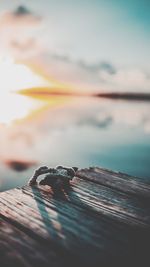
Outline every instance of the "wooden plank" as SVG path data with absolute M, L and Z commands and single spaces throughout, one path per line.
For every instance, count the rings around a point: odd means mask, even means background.
M 150 260 L 148 248 L 150 244 L 150 225 L 149 190 L 145 184 L 135 183 L 134 189 L 134 182 L 129 178 L 118 177 L 119 181 L 117 184 L 117 178 L 114 173 L 111 181 L 111 175 L 103 170 L 97 168 L 89 170 L 82 170 L 77 173 L 77 177 L 74 180 L 69 190 L 63 190 L 59 193 L 54 192 L 50 187 L 44 186 L 24 187 L 4 192 L 0 194 L 0 216 L 2 220 L 2 227 L 0 232 L 0 236 L 4 242 L 5 246 L 11 252 L 11 248 L 7 239 L 7 232 L 4 231 L 6 223 L 6 229 L 10 229 L 10 243 L 13 244 L 14 235 L 18 236 L 17 241 L 14 239 L 14 245 L 16 256 L 16 261 L 24 266 L 35 266 L 42 266 L 45 258 L 45 266 L 51 261 L 51 266 L 62 266 L 86 266 L 90 267 L 107 266 L 112 266 L 112 262 L 115 266 L 134 266 Z M 37 265 L 36 260 L 32 262 L 32 257 L 27 261 L 22 254 L 25 248 L 30 252 L 32 251 L 31 246 L 36 252 L 38 249 L 41 260 L 41 265 Z M 22 246 L 17 255 L 18 241 Z M 5 260 L 7 264 L 7 257 L 5 256 Z M 115 181 L 115 185 L 110 183 Z M 81 179 L 82 174 L 84 179 Z
M 77 172 L 77 176 L 83 179 L 91 181 L 105 186 L 110 187 L 116 190 L 130 194 L 135 195 L 139 198 L 139 197 L 150 198 L 150 184 L 144 182 L 144 183 L 131 176 L 117 172 L 112 172 L 112 171 L 96 167 L 92 167 L 88 169 L 82 169 Z
M 124 192 L 120 192 L 119 190 L 114 190 L 113 188 L 102 185 L 96 184 L 90 181 L 83 180 L 79 178 L 76 177 L 74 181 L 74 191 L 82 197 L 84 203 L 94 203 L 93 208 L 97 210 L 98 210 L 100 214 L 102 212 L 102 208 L 108 210 L 109 210 L 108 215 L 112 212 L 112 214 L 115 218 L 116 220 L 121 218 L 121 222 L 125 217 L 126 219 L 128 224 L 132 223 L 135 224 L 137 219 L 137 223 L 138 225 L 141 221 L 141 225 L 143 224 L 148 226 L 149 228 L 150 222 L 150 210 L 149 201 L 144 197 L 139 199 L 135 196 Z M 92 190 L 92 196 L 91 193 L 91 188 Z
M 1 194 L 1 201 L 0 208 L 2 217 L 8 218 L 11 222 L 19 227 L 18 224 L 19 224 L 23 227 L 25 232 L 29 229 L 34 235 L 38 235 L 41 239 L 49 243 L 53 242 L 53 245 L 58 249 L 62 248 L 70 254 L 81 256 L 81 262 L 83 257 L 88 264 L 88 256 L 82 255 L 80 251 L 83 247 L 87 250 L 90 249 L 92 257 L 90 256 L 92 262 L 96 261 L 99 253 L 98 244 L 97 238 L 100 238 L 98 234 L 99 231 L 98 220 L 94 214 L 94 219 L 87 213 L 82 213 L 82 210 L 73 206 L 71 208 L 68 201 L 67 203 L 66 200 L 55 199 L 50 195 L 47 197 L 51 197 L 51 205 L 48 204 L 43 200 L 40 189 L 35 187 L 36 188 L 32 188 L 34 197 L 27 194 L 22 194 L 22 191 L 20 189 L 21 195 L 20 194 L 21 200 L 20 202 L 17 198 L 18 194 L 14 189 L 9 196 L 9 192 L 5 192 Z
M 49 248 L 42 243 L 42 244 L 37 242 L 22 231 L 2 219 L 0 219 L 0 260 L 1 266 L 5 267 L 24 267 L 29 266 L 27 267 L 37 266 L 37 262 L 39 267 L 40 266 L 50 266 L 50 262 L 52 266 L 62 266 L 63 264 L 62 257 L 51 248 Z

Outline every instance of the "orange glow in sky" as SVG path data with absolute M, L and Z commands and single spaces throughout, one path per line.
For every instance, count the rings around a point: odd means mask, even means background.
M 1 59 L 0 62 L 0 123 L 9 124 L 12 122 L 23 118 L 36 112 L 32 112 L 40 109 L 45 105 L 49 105 L 51 106 L 62 103 L 62 99 L 64 103 L 65 96 L 59 97 L 53 96 L 49 94 L 56 91 L 58 93 L 63 91 L 65 87 L 61 86 L 59 83 L 55 82 L 55 83 L 45 79 L 43 76 L 33 71 L 27 66 L 22 64 L 18 64 L 14 62 L 12 58 L 6 59 Z M 45 99 L 47 103 L 44 103 Z
M 27 66 L 21 64 L 17 64 L 10 58 L 8 59 L 1 59 L 0 62 L 0 123 L 3 123 L 8 124 L 13 121 L 21 118 L 27 115 L 38 106 L 42 104 L 40 103 L 35 103 L 30 99 L 22 95 L 20 95 L 16 93 L 17 91 L 25 88 L 29 88 L 33 86 L 39 86 L 43 84 L 44 82 L 41 77 L 32 72 Z

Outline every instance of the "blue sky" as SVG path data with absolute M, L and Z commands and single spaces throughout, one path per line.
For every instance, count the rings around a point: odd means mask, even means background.
M 148 90 L 150 84 L 147 80 L 147 74 L 149 77 L 150 61 L 150 53 L 149 49 L 150 45 L 150 15 L 150 2 L 147 0 L 142 1 L 136 0 L 128 1 L 114 0 L 110 1 L 98 0 L 78 0 L 74 1 L 64 0 L 59 1 L 43 0 L 37 0 L 13 1 L 7 0 L 0 3 L 0 8 L 1 14 L 7 12 L 13 12 L 18 6 L 22 5 L 34 16 L 41 16 L 41 26 L 39 22 L 39 29 L 34 29 L 31 31 L 33 24 L 28 30 L 29 34 L 29 38 L 32 44 L 36 41 L 36 45 L 37 55 L 36 60 L 34 54 L 34 62 L 40 62 L 43 68 L 45 59 L 45 68 L 48 74 L 52 74 L 53 77 L 59 79 L 63 82 L 67 82 L 71 83 L 69 79 L 67 81 L 67 67 L 69 70 L 68 75 L 71 76 L 70 69 L 78 74 L 80 78 L 81 82 L 77 84 L 83 86 L 85 78 L 85 69 L 80 71 L 81 64 L 78 69 L 77 63 L 82 62 L 88 65 L 97 65 L 104 62 L 114 66 L 117 71 L 125 71 L 125 74 L 121 74 L 121 80 L 123 75 L 125 80 L 133 81 L 137 75 L 138 77 L 135 86 L 139 83 L 139 76 L 140 74 L 140 86 L 138 90 Z M 87 76 L 89 84 L 93 84 L 93 88 L 98 88 L 99 77 L 94 77 L 90 80 L 92 74 L 88 72 Z M 109 86 L 102 85 L 104 89 L 112 90 L 110 84 L 114 83 L 114 79 L 118 81 L 118 76 L 108 80 Z M 104 77 L 100 80 L 106 80 L 106 75 L 100 75 Z M 20 51 L 18 56 L 15 52 L 15 57 L 21 57 Z M 145 81 L 146 78 L 146 85 L 141 88 Z M 133 82 L 128 89 L 133 88 Z M 54 56 L 57 56 L 57 60 L 54 60 Z M 113 87 L 120 87 L 120 82 L 118 85 Z M 50 67 L 53 63 L 55 68 Z M 17 36 L 21 36 L 20 31 Z M 27 39 L 27 34 L 23 36 Z M 24 42 L 29 43 L 21 40 L 21 44 Z M 60 71 L 63 76 L 64 78 L 60 75 Z M 26 54 L 24 50 L 22 54 Z M 64 61 L 67 57 L 67 62 Z M 64 67 L 61 66 L 64 62 Z M 85 87 L 88 86 L 85 82 Z M 127 89 L 125 84 L 124 88 Z M 31 58 L 31 53 L 29 57 Z M 95 87 L 96 82 L 97 86 Z
M 104 60 L 112 61 L 120 65 L 129 64 L 133 65 L 138 64 L 143 67 L 149 67 L 148 56 L 150 59 L 150 54 L 149 50 L 150 44 L 150 1 L 144 1 L 135 0 L 129 1 L 118 1 L 120 0 L 105 1 L 101 0 L 97 1 L 77 1 L 79 0 L 73 1 L 52 1 L 46 0 L 48 1 L 25 1 L 26 5 L 29 4 L 36 12 L 44 14 L 47 24 L 47 28 L 45 31 L 45 36 L 50 41 L 48 42 L 62 52 L 70 55 L 75 58 L 83 58 L 89 61 Z

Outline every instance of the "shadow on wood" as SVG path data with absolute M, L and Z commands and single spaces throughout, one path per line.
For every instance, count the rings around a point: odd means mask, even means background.
M 150 194 L 150 185 L 140 182 L 134 177 L 98 168 L 91 168 L 78 171 L 75 178 L 70 186 L 61 190 L 57 191 L 53 188 L 48 186 L 37 186 L 31 187 L 27 186 L 0 193 L 0 258 L 3 267 L 24 266 L 38 267 L 59 266 L 105 267 L 110 266 L 149 266 L 150 260 L 149 252 L 150 240 L 150 210 L 149 206 Z

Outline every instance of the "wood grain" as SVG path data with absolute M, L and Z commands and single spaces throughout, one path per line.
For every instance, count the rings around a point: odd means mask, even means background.
M 85 266 L 89 267 L 108 266 L 146 266 L 146 262 L 150 262 L 149 252 L 150 240 L 150 209 L 149 205 L 150 195 L 150 186 L 137 180 L 133 177 L 123 174 L 99 168 L 91 168 L 87 169 L 79 170 L 70 187 L 57 192 L 50 187 L 46 186 L 36 186 L 32 187 L 26 186 L 1 193 L 0 198 L 0 259 L 4 266 L 40 266 Z

